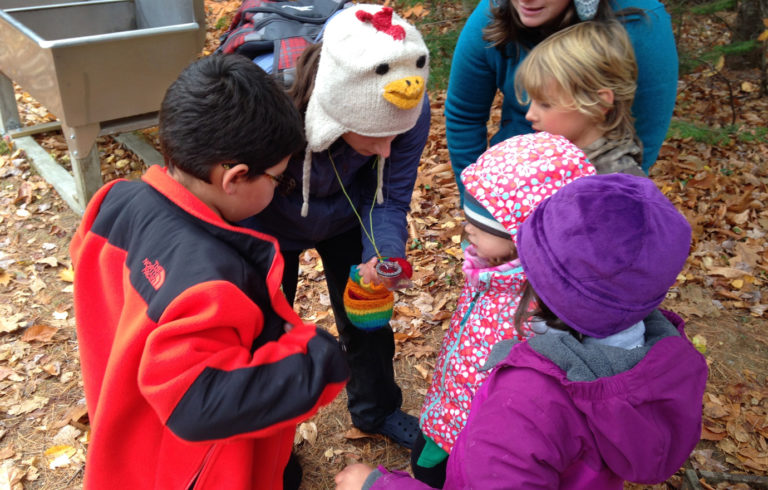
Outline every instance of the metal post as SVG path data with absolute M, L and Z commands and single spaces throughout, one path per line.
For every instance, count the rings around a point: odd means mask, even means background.
M 19 114 L 15 99 L 13 82 L 0 71 L 0 134 L 5 134 L 12 130 L 17 129 L 21 127 Z

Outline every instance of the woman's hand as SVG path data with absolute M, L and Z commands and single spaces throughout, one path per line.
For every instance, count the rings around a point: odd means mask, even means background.
M 375 267 L 378 261 L 378 257 L 372 257 L 368 262 L 359 264 L 358 266 L 358 270 L 361 276 L 362 281 L 366 283 L 373 284 L 378 284 L 381 282 L 375 269 Z
M 335 476 L 335 480 L 337 490 L 360 490 L 362 487 L 366 479 L 374 469 L 369 466 L 361 463 L 350 465 Z

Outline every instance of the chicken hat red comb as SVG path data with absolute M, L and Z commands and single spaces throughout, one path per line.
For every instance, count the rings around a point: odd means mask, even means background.
M 400 25 L 396 25 L 392 23 L 392 17 L 393 11 L 391 7 L 383 7 L 380 11 L 374 14 L 361 10 L 356 12 L 357 18 L 364 22 L 370 22 L 374 27 L 378 31 L 386 33 L 392 36 L 396 40 L 403 40 L 405 37 L 405 29 Z

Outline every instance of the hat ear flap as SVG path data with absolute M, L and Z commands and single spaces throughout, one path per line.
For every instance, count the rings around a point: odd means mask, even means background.
M 348 130 L 343 127 L 333 118 L 327 114 L 313 92 L 309 100 L 305 116 L 305 133 L 307 141 L 307 148 L 312 151 L 321 151 L 327 149 L 330 145 L 344 134 Z
M 578 16 L 581 21 L 593 20 L 596 15 L 599 4 L 599 0 L 574 0 L 574 5 Z

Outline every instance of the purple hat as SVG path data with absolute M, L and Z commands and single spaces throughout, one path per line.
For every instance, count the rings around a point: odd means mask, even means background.
M 539 297 L 560 319 L 576 330 L 588 336 L 602 338 L 618 333 L 643 319 L 663 301 L 668 290 L 674 283 L 688 256 L 691 238 L 691 228 L 685 218 L 648 178 L 622 174 L 585 176 L 565 186 L 557 193 L 540 204 L 519 229 L 517 243 L 519 256 L 528 280 Z

